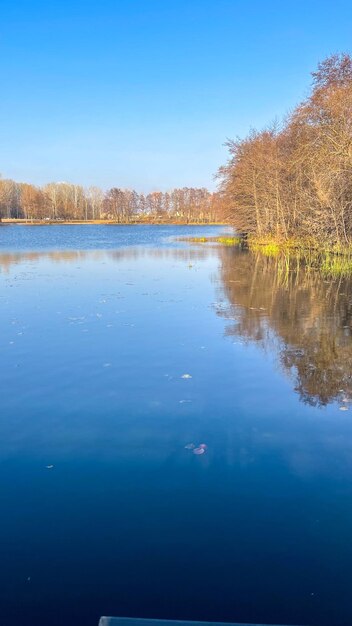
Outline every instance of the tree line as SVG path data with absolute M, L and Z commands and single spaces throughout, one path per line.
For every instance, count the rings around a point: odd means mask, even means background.
M 157 191 L 148 194 L 138 193 L 136 191 L 114 187 L 106 191 L 94 186 L 88 188 L 64 182 L 50 183 L 41 187 L 26 183 L 19 183 L 9 179 L 0 178 L 0 218 L 35 220 L 77 220 L 81 221 L 96 220 L 111 220 L 122 223 L 141 221 L 215 222 L 222 219 L 222 200 L 219 193 L 212 193 L 204 188 L 181 188 L 166 192 Z
M 324 60 L 312 74 L 313 80 L 309 96 L 295 108 L 281 124 L 276 123 L 260 131 L 252 130 L 245 139 L 228 140 L 229 160 L 219 171 L 220 188 L 227 216 L 239 232 L 261 238 L 273 237 L 279 239 L 300 238 L 337 244 L 348 245 L 352 243 L 352 57 L 347 54 L 335 54 Z

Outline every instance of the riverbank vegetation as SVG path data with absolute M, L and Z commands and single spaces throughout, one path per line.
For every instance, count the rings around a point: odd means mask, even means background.
M 96 187 L 85 188 L 81 186 L 64 182 L 52 183 L 39 187 L 26 183 L 19 183 L 9 179 L 0 179 L 0 218 L 6 221 L 13 220 L 58 222 L 97 222 L 132 223 L 136 222 L 155 223 L 211 223 L 223 221 L 222 198 L 219 193 L 212 193 L 204 188 L 188 188 L 174 189 L 169 192 L 156 191 L 148 194 L 138 193 L 136 191 L 114 187 L 106 191 Z
M 264 256 L 278 259 L 283 267 L 288 271 L 292 268 L 302 265 L 309 269 L 317 269 L 327 277 L 335 277 L 348 276 L 352 275 L 352 246 L 340 244 L 330 244 L 323 241 L 321 242 L 308 238 L 300 242 L 294 239 L 290 239 L 285 241 L 281 239 L 277 240 L 270 238 L 266 241 L 258 240 L 254 238 L 249 240 L 248 247 L 254 252 L 258 252 Z
M 179 239 L 182 241 L 186 241 L 190 243 L 202 244 L 205 243 L 213 243 L 220 244 L 228 246 L 241 245 L 241 237 L 237 235 L 232 236 L 228 235 L 226 236 L 222 236 L 204 237 L 206 236 L 198 237 L 188 237 Z
M 332 55 L 322 62 L 314 73 L 311 91 L 307 98 L 294 109 L 281 124 L 275 123 L 261 131 L 252 130 L 245 139 L 228 140 L 229 160 L 219 171 L 220 189 L 227 217 L 237 230 L 248 238 L 249 244 L 262 248 L 263 252 L 274 255 L 284 248 L 294 250 L 310 249 L 324 252 L 324 261 L 331 270 L 343 264 L 352 268 L 352 58 L 348 54 Z M 351 260 L 341 262 L 341 257 L 347 253 Z
M 352 276 L 352 247 L 336 245 L 329 247 L 325 245 L 318 245 L 316 241 L 310 239 L 300 243 L 293 239 L 286 240 L 270 238 L 266 240 L 259 240 L 253 237 L 246 241 L 238 235 L 213 237 L 189 237 L 182 239 L 194 244 L 220 244 L 224 246 L 236 247 L 250 251 L 254 254 L 259 254 L 264 257 L 277 259 L 281 274 L 287 276 L 290 271 L 299 272 L 300 266 L 306 270 L 317 270 L 324 276 L 328 278 L 335 278 Z

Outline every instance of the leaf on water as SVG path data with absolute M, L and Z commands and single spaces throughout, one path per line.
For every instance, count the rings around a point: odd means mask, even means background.
M 47 464 L 46 469 L 53 469 L 54 467 L 54 465 L 48 465 Z
M 201 447 L 196 447 L 198 448 L 193 449 L 193 454 L 197 455 L 201 455 L 205 453 L 205 449 Z
M 194 450 L 196 448 L 195 444 L 191 443 L 185 445 L 185 449 L 192 450 Z
M 193 376 L 187 373 L 184 374 L 180 377 L 183 379 L 191 379 L 192 377 Z

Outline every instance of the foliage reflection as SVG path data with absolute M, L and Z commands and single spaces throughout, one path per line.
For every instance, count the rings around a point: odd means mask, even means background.
M 277 352 L 281 366 L 295 381 L 295 388 L 303 401 L 313 405 L 325 405 L 330 402 L 339 400 L 342 406 L 347 405 L 352 397 L 352 279 L 325 280 L 318 272 L 310 270 L 297 260 L 265 257 L 259 253 L 223 248 L 220 252 L 222 263 L 221 273 L 223 288 L 230 307 L 219 307 L 219 314 L 232 321 L 227 325 L 226 334 L 261 343 L 263 347 Z

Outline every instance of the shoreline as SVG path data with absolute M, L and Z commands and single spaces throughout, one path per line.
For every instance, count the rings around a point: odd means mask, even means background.
M 175 226 L 231 226 L 223 222 L 198 222 L 176 221 L 134 221 L 122 222 L 114 220 L 38 220 L 7 218 L 3 218 L 0 222 L 0 226 L 4 225 L 37 226 L 44 226 L 51 225 L 49 226 L 62 225 L 112 225 L 127 226 L 144 225 L 148 226 L 152 225 Z
M 304 263 L 306 267 L 319 271 L 328 278 L 352 277 L 352 245 L 331 244 L 319 242 L 315 239 L 308 239 L 300 241 L 294 239 L 266 238 L 259 238 L 251 236 L 244 238 L 235 234 L 234 236 L 204 237 L 186 237 L 185 240 L 197 244 L 217 243 L 232 247 L 240 247 L 253 253 L 257 253 L 271 260 L 276 260 L 282 264 L 281 270 L 285 272 L 296 271 L 300 263 Z

